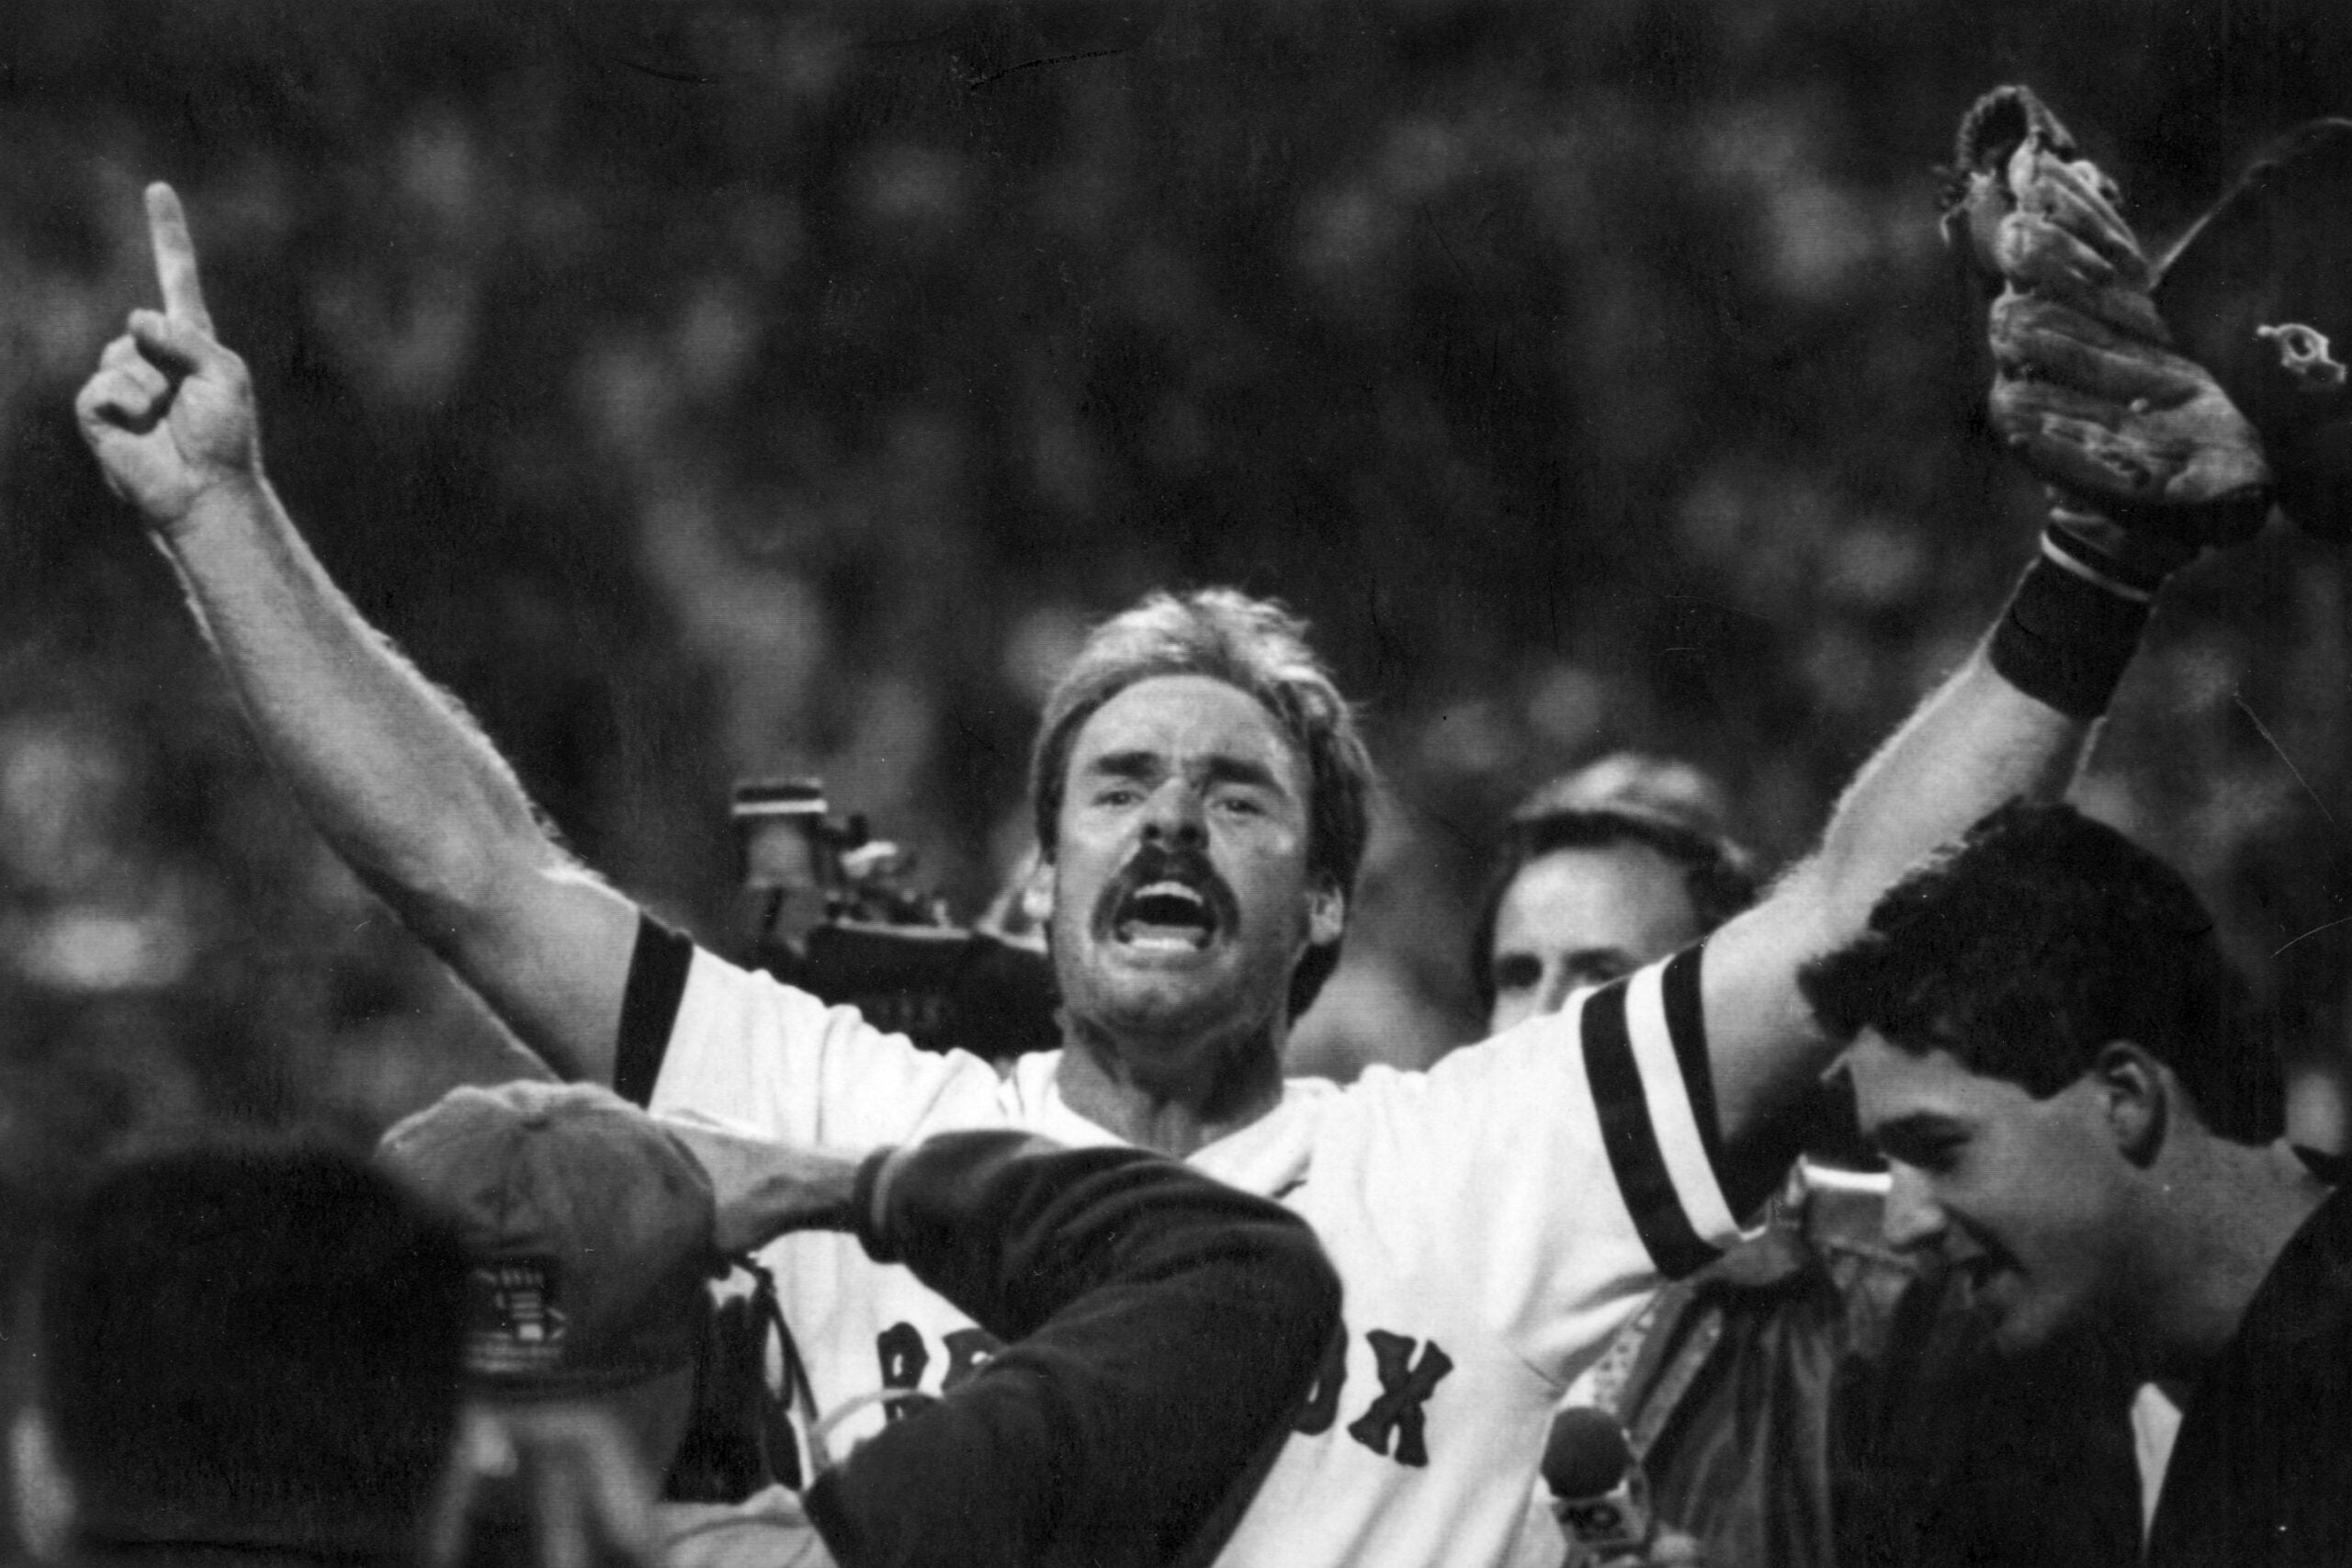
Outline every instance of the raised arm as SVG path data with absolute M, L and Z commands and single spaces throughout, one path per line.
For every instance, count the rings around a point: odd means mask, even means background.
M 75 402 L 81 428 L 113 488 L 136 507 L 183 580 L 194 610 L 266 749 L 334 850 L 561 1076 L 610 1079 L 620 1002 L 639 926 L 635 908 L 566 854 L 549 836 L 512 771 L 456 700 L 433 685 L 351 606 L 298 534 L 263 472 L 255 404 L 245 365 L 216 339 L 199 287 L 195 253 L 176 195 L 156 184 L 146 197 L 164 309 L 135 310 Z
M 1835 1055 L 1836 1047 L 1820 1035 L 1794 981 L 1802 964 L 1859 933 L 1879 895 L 1920 858 L 2012 796 L 2049 798 L 2063 793 L 2080 762 L 2092 726 L 2088 713 L 2068 713 L 2029 694 L 1996 669 L 1988 648 L 1981 646 L 1862 768 L 1836 807 L 1818 851 L 1790 872 L 1765 900 L 1711 937 L 1702 964 L 1702 992 L 1715 1102 L 1736 1204 L 1758 1198 L 1791 1154 L 1789 1117 Z M 2064 570 L 2040 562 L 2036 573 Z
M 1992 636 L 1864 767 L 1838 806 L 1820 846 L 1758 907 L 1712 939 L 1702 965 L 1703 1011 L 1718 1117 L 1736 1201 L 1758 1196 L 1755 1179 L 1790 1154 L 1785 1114 L 1831 1059 L 1794 985 L 1800 964 L 1860 933 L 1877 897 L 1918 860 L 2013 796 L 2054 797 L 2074 776 L 2090 731 L 2133 651 L 2156 587 L 2204 543 L 2231 543 L 2259 529 L 2269 504 L 2268 475 L 2257 436 L 2209 372 L 2176 353 L 2148 293 L 2153 274 L 2116 206 L 2118 192 L 2030 94 L 2007 88 L 1985 98 L 1963 123 L 1946 231 L 1992 288 L 1993 424 L 2036 471 L 2064 492 L 2041 547 Z

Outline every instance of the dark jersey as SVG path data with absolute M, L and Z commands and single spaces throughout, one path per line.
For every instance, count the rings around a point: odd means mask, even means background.
M 2340 1188 L 2296 1232 L 2249 1303 L 2233 1339 L 2199 1381 L 2188 1404 L 2151 1530 L 2146 1559 L 2149 1568 L 2335 1568 L 2352 1562 L 2352 1192 Z

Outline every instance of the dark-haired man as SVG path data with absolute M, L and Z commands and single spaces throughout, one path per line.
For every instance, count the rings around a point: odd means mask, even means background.
M 20 1496 L 52 1497 L 41 1483 L 60 1480 L 64 1518 L 34 1506 L 34 1535 L 62 1529 L 65 1556 L 80 1568 L 247 1563 L 406 1565 L 419 1555 L 457 1430 L 469 1261 L 455 1232 L 361 1159 L 331 1148 L 257 1145 L 198 1148 L 137 1159 L 102 1176 L 61 1219 L 39 1294 L 34 1400 L 16 1443 Z
M 1896 1245 L 1940 1250 L 1969 1277 L 2004 1348 L 2027 1351 L 2072 1328 L 2099 1332 L 2135 1374 L 2186 1398 L 2185 1414 L 2146 1544 L 2150 1568 L 2338 1564 L 2352 1561 L 2352 1210 L 2332 1162 L 2285 1143 L 2282 1075 L 2204 908 L 2177 874 L 2118 833 L 2064 807 L 2018 805 L 1996 811 L 1951 852 L 1898 884 L 1873 909 L 1866 933 L 1803 971 L 1804 992 L 1832 1032 L 1854 1040 L 1849 1055 L 1863 1122 L 1894 1170 L 1886 1232 Z
M 2007 797 L 2062 788 L 2139 635 L 2152 579 L 2194 554 L 2080 521 L 2050 536 L 2009 618 L 1857 778 L 1815 853 L 1706 946 L 1591 992 L 1558 1014 L 1409 1075 L 1375 1070 L 1348 1088 L 1281 1077 L 1284 1036 L 1335 960 L 1364 840 L 1371 768 L 1352 715 L 1287 613 L 1227 591 L 1156 597 L 1099 627 L 1046 705 L 1032 778 L 1042 863 L 1029 891 L 1047 917 L 1065 1030 L 1062 1050 L 1023 1056 L 1007 1078 L 976 1057 L 931 1055 L 702 950 L 654 922 L 561 851 L 487 739 L 358 616 L 323 574 L 263 477 L 252 391 L 243 364 L 213 336 L 178 201 L 160 186 L 149 197 L 165 310 L 136 311 L 78 400 L 83 430 L 104 468 L 171 556 L 265 744 L 328 840 L 530 1044 L 568 1075 L 605 1078 L 661 1110 L 697 1110 L 793 1145 L 875 1146 L 951 1128 L 1016 1127 L 1069 1144 L 1136 1143 L 1287 1204 L 1313 1224 L 1344 1281 L 1345 1320 L 1288 1442 L 1223 1560 L 1297 1567 L 1498 1562 L 1516 1533 L 1559 1393 L 1657 1283 L 1711 1260 L 1789 1152 L 1789 1116 L 1832 1055 L 1793 986 L 1797 964 L 1852 934 L 1878 893 L 1917 857 Z M 786 1239 L 771 1253 L 823 1408 L 865 1421 L 962 1383 L 993 1350 L 989 1338 L 901 1270 L 877 1269 L 837 1239 Z

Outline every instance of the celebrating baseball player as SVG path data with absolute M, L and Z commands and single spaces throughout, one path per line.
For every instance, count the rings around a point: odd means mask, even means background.
M 691 1111 L 791 1144 L 862 1150 L 956 1129 L 1016 1128 L 1075 1145 L 1126 1143 L 1166 1153 L 1307 1218 L 1343 1281 L 1342 1322 L 1289 1438 L 1218 1561 L 1283 1567 L 1497 1562 L 1518 1530 L 1560 1392 L 1658 1283 L 1713 1258 L 1788 1163 L 1787 1114 L 1836 1054 L 1796 987 L 1799 965 L 1858 934 L 1875 898 L 1917 859 L 2009 798 L 2058 794 L 2132 653 L 2157 582 L 2194 555 L 2215 511 L 2205 495 L 2126 493 L 2091 462 L 2066 470 L 2066 501 L 1999 626 L 1858 774 L 1818 845 L 1757 908 L 1694 946 L 1418 1074 L 1374 1068 L 1351 1087 L 1283 1078 L 1284 1036 L 1335 964 L 1365 841 L 1372 766 L 1351 709 L 1283 610 L 1226 590 L 1153 597 L 1099 626 L 1046 705 L 1030 781 L 1042 857 L 1028 897 L 1047 916 L 1063 1043 L 1001 1077 L 976 1056 L 927 1055 L 670 931 L 560 848 L 491 740 L 350 606 L 307 547 L 265 477 L 251 379 L 212 329 L 179 201 L 160 185 L 147 193 L 164 309 L 135 310 L 79 398 L 81 425 L 106 474 L 164 548 L 261 739 L 332 846 L 560 1074 L 605 1081 L 661 1112 Z M 864 1402 L 866 1423 L 970 1376 L 994 1342 L 903 1269 L 872 1263 L 849 1237 L 787 1236 L 767 1250 L 823 1411 Z M 2043 175 L 2032 203 L 2000 216 L 2006 276 L 2030 279 L 2045 321 L 2088 317 L 2078 254 L 2095 254 L 2106 217 L 2095 203 L 2041 200 L 2060 175 Z M 2014 340 L 2002 374 L 2069 388 L 2107 430 L 2134 431 L 2161 413 L 2033 338 Z M 2198 455 L 2234 456 L 2231 431 L 2189 431 Z

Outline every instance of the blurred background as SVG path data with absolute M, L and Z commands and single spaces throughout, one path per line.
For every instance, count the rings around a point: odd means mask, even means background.
M 71 394 L 153 280 L 137 192 L 164 176 L 187 198 L 219 331 L 254 367 L 274 480 L 358 607 L 473 709 L 585 859 L 717 945 L 735 934 L 728 784 L 743 774 L 818 773 L 971 913 L 1028 846 L 1022 772 L 1039 699 L 1088 625 L 1154 586 L 1235 582 L 1305 614 L 1368 722 L 1388 784 L 1343 970 L 1295 1043 L 1302 1071 L 1424 1062 L 1473 1032 L 1464 948 L 1486 844 L 1513 800 L 1549 774 L 1623 744 L 1686 754 L 1727 781 L 1745 832 L 1778 859 L 1803 849 L 1849 771 L 1987 624 L 2039 526 L 2038 496 L 1984 436 L 1978 321 L 1934 231 L 1939 168 L 1966 104 L 2004 80 L 2035 85 L 2122 183 L 2143 234 L 2176 231 L 2270 134 L 2352 106 L 2352 14 L 2335 5 L 1769 0 L 1019 5 L 15 0 L 0 37 L 0 1276 L 15 1270 L 46 1201 L 104 1151 L 201 1121 L 322 1122 L 364 1136 L 458 1079 L 500 1072 L 497 1031 L 325 853 L 254 750 L 160 558 L 101 484 L 71 424 Z M 2344 560 L 2280 527 L 2182 580 L 2121 699 L 2087 797 L 2193 873 L 2313 1072 L 2342 1055 L 2351 755 Z

